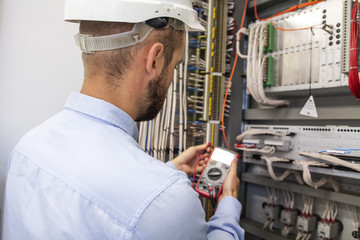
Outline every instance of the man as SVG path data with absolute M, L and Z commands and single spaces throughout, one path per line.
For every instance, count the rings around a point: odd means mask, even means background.
M 77 36 L 77 41 L 81 48 L 85 75 L 81 93 L 71 93 L 64 110 L 31 131 L 21 140 L 11 155 L 6 189 L 3 239 L 167 239 L 243 239 L 243 231 L 238 224 L 241 206 L 237 199 L 238 181 L 235 160 L 226 179 L 216 214 L 206 223 L 197 192 L 193 190 L 186 174 L 192 173 L 197 158 L 205 151 L 209 151 L 206 144 L 190 148 L 175 159 L 165 164 L 145 154 L 137 143 L 138 132 L 135 122 L 154 118 L 163 104 L 167 90 L 172 80 L 174 68 L 181 62 L 185 46 L 185 30 L 202 30 L 189 0 L 148 1 L 102 0 L 68 0 L 65 7 L 66 20 L 80 21 L 80 32 Z

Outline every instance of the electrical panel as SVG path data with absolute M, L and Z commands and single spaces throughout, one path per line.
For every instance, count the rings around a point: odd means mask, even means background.
M 283 14 L 275 17 L 270 20 L 258 22 L 249 25 L 250 35 L 256 34 L 260 36 L 259 31 L 265 31 L 266 47 L 265 54 L 267 58 L 264 66 L 268 68 L 264 71 L 264 84 L 266 92 L 279 92 L 301 90 L 308 90 L 311 84 L 311 89 L 338 87 L 348 85 L 347 78 L 349 55 L 348 57 L 349 44 L 351 1 L 333 0 L 328 0 L 297 11 Z M 274 26 L 283 29 L 304 29 L 297 31 L 284 31 L 276 29 Z
M 240 199 L 244 208 L 240 222 L 246 233 L 246 239 L 254 240 L 265 239 L 357 239 L 359 230 L 360 200 L 360 105 L 350 83 L 351 70 L 355 68 L 351 58 L 351 52 L 358 48 L 350 45 L 354 37 L 354 23 L 359 24 L 357 5 L 352 0 L 331 0 L 299 3 L 294 1 L 286 4 L 280 1 L 271 0 L 266 2 L 250 1 L 247 13 L 250 20 L 247 27 L 238 31 L 238 41 L 237 52 L 242 61 L 242 75 L 238 76 L 244 83 L 244 88 L 237 93 L 242 95 L 242 114 L 230 112 L 230 119 L 234 116 L 241 116 L 241 124 L 232 124 L 241 129 L 235 133 L 233 127 L 228 137 L 233 139 L 234 147 L 242 155 L 241 176 L 242 185 Z M 315 112 L 315 114 L 304 114 L 304 109 Z M 279 11 L 275 11 L 271 4 L 280 7 Z
M 283 158 L 302 160 L 308 160 L 309 158 L 298 153 L 302 152 L 327 153 L 349 162 L 360 162 L 360 150 L 355 150 L 351 151 L 350 149 L 360 149 L 360 127 L 336 126 L 302 126 L 280 125 L 245 125 L 244 132 L 251 130 L 258 130 L 258 134 L 246 136 L 242 141 L 247 144 L 258 143 L 251 145 L 253 150 L 264 148 L 264 146 L 272 146 L 276 149 L 273 155 Z M 254 152 L 244 152 L 243 162 L 253 161 L 253 155 L 260 155 L 256 151 Z M 278 133 L 284 133 L 281 135 L 272 135 L 267 131 L 272 131 Z M 263 134 L 260 133 L 264 130 Z
M 192 3 L 206 32 L 188 32 L 186 36 L 187 47 L 184 56 L 184 62 L 176 71 L 162 110 L 154 120 L 140 124 L 139 144 L 146 152 L 164 162 L 173 158 L 190 146 L 210 142 L 212 146 L 228 147 L 242 156 L 239 171 L 241 182 L 240 200 L 243 206 L 240 224 L 244 229 L 248 240 L 269 239 L 357 239 L 360 231 L 358 221 L 360 209 L 360 105 L 356 99 L 353 70 L 354 40 L 354 23 L 358 24 L 358 11 L 352 0 L 296 1 L 269 0 L 265 1 L 243 1 L 199 0 Z M 213 214 L 213 207 L 208 199 L 200 198 L 208 220 Z M 191 181 L 196 182 L 200 176 L 196 175 Z

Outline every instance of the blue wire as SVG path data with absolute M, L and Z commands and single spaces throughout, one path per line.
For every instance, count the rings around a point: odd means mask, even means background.
M 198 121 L 187 121 L 188 124 L 202 124 L 202 122 Z
M 345 151 L 344 152 L 344 154 L 349 154 L 353 151 L 360 151 L 360 149 L 356 149 L 344 148 L 333 148 L 333 150 Z M 323 151 L 319 151 L 318 153 L 322 153 L 327 152 L 332 150 L 321 150 Z
M 360 149 L 356 149 L 346 148 L 333 148 L 336 150 L 343 150 L 356 151 L 360 151 Z
M 188 90 L 194 91 L 198 92 L 199 91 L 198 88 L 188 86 L 187 89 Z

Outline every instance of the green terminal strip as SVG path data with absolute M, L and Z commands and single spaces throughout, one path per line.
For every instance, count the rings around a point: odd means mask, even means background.
M 274 26 L 269 22 L 268 45 L 267 47 L 264 47 L 264 53 L 269 53 L 273 51 L 274 51 L 275 41 L 275 30 L 276 30 Z
M 272 56 L 268 56 L 267 63 L 267 69 L 268 67 L 267 74 L 267 78 L 266 82 L 264 82 L 263 86 L 265 87 L 269 87 L 273 86 L 274 82 L 274 59 Z M 269 22 L 268 41 L 268 46 L 266 47 L 264 47 L 264 53 L 270 53 L 274 51 L 275 41 L 275 27 Z
M 268 62 L 267 80 L 268 81 L 264 82 L 263 86 L 265 87 L 269 87 L 273 86 L 274 82 L 274 58 L 271 56 L 269 56 L 267 60 Z

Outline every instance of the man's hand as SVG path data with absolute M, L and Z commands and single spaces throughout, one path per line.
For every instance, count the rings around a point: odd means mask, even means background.
M 192 176 L 193 174 L 195 165 L 197 160 L 200 156 L 201 154 L 201 159 L 200 159 L 196 169 L 196 173 L 198 173 L 202 171 L 208 158 L 210 150 L 210 143 L 203 143 L 205 144 L 190 147 L 174 159 L 173 158 L 172 162 L 176 167 L 177 169 L 185 172 L 188 176 Z
M 223 197 L 228 196 L 232 196 L 236 198 L 237 200 L 238 196 L 238 192 L 240 181 L 238 177 L 237 176 L 237 168 L 238 158 L 236 157 L 232 162 L 227 176 L 224 181 L 221 195 L 219 197 L 218 201 L 220 202 Z

